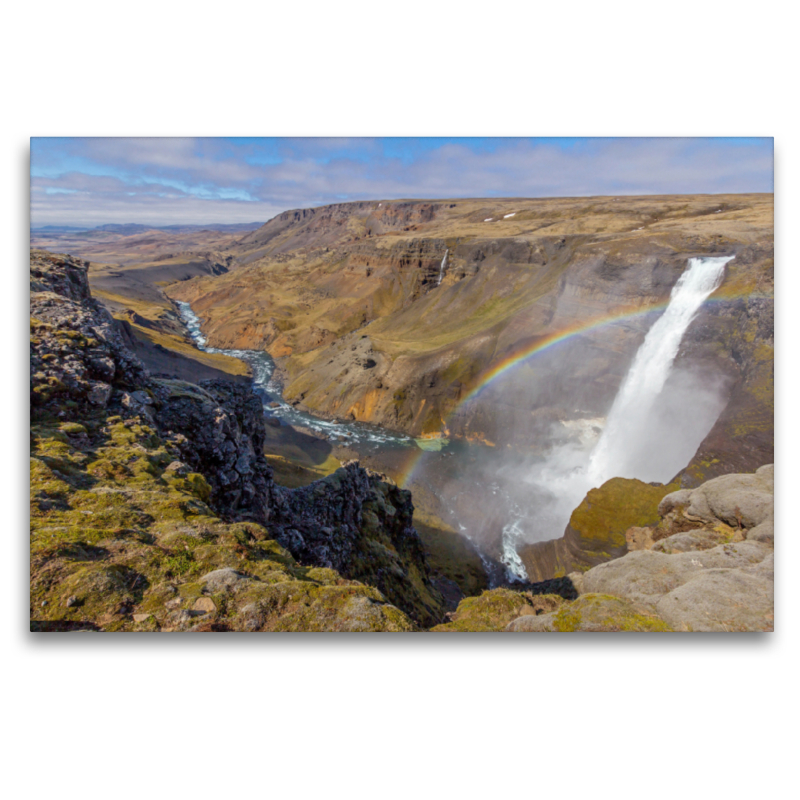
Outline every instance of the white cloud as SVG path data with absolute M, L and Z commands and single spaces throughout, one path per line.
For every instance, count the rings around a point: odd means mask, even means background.
M 64 151 L 73 160 L 73 169 L 55 178 L 33 178 L 32 224 L 93 224 L 108 221 L 142 221 L 153 225 L 188 220 L 198 213 L 197 222 L 255 221 L 289 208 L 360 199 L 405 198 L 579 196 L 603 194 L 661 194 L 772 191 L 772 153 L 767 140 L 757 146 L 707 139 L 587 139 L 567 148 L 551 142 L 514 139 L 498 140 L 493 150 L 477 150 L 465 142 L 447 142 L 434 149 L 423 149 L 412 159 L 388 158 L 377 139 L 279 139 L 274 149 L 283 159 L 278 163 L 249 164 L 258 148 L 252 143 L 237 143 L 220 139 L 145 138 L 139 139 L 68 139 Z M 93 165 L 90 171 L 110 174 L 86 174 L 74 163 Z M 52 153 L 41 159 L 52 166 Z

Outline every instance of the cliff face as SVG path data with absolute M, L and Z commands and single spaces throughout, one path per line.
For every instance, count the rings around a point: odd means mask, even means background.
M 86 264 L 68 257 L 33 251 L 31 255 L 31 625 L 34 630 L 407 630 L 434 623 L 442 615 L 441 598 L 432 585 L 419 539 L 411 523 L 411 496 L 352 464 L 322 483 L 297 492 L 276 486 L 262 450 L 265 436 L 262 405 L 248 388 L 215 379 L 200 385 L 152 378 L 129 350 L 114 320 L 89 294 Z
M 336 204 L 317 208 L 299 209 L 283 212 L 255 231 L 242 238 L 237 244 L 236 249 L 239 263 L 249 263 L 266 254 L 287 253 L 298 249 L 320 247 L 393 232 L 407 232 L 435 219 L 443 204 L 437 203 L 406 201 L 395 201 L 386 203 L 364 202 Z
M 213 347 L 265 348 L 276 358 L 284 376 L 286 398 L 320 415 L 362 420 L 416 435 L 450 434 L 499 444 L 536 445 L 553 418 L 604 416 L 653 317 L 639 313 L 664 304 L 691 256 L 735 253 L 721 289 L 687 333 L 676 366 L 725 381 L 728 402 L 725 423 L 708 442 L 708 462 L 718 457 L 721 469 L 769 460 L 771 429 L 772 196 L 677 197 L 374 203 L 356 203 L 284 213 L 234 246 L 231 272 L 213 279 L 198 279 L 170 287 L 169 294 L 191 302 Z M 544 349 L 469 403 L 462 402 L 493 368 L 559 336 L 559 346 Z M 723 458 L 710 452 L 746 427 L 749 444 Z M 691 481 L 712 474 L 698 462 Z

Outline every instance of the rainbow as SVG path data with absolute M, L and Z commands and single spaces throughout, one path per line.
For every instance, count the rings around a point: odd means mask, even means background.
M 459 408 L 477 397 L 492 383 L 504 377 L 529 359 L 574 337 L 586 334 L 595 330 L 641 317 L 666 309 L 667 302 L 632 311 L 618 311 L 613 314 L 578 323 L 560 331 L 539 336 L 535 340 L 513 350 L 482 374 L 474 388 L 448 413 L 448 419 Z
M 462 407 L 478 397 L 487 387 L 507 376 L 514 370 L 534 357 L 575 337 L 613 325 L 643 317 L 666 309 L 669 301 L 665 301 L 633 310 L 629 308 L 618 310 L 612 314 L 585 320 L 559 331 L 539 336 L 532 342 L 527 342 L 505 355 L 482 374 L 474 386 L 447 414 L 443 422 L 445 429 L 449 419 Z M 416 448 L 411 454 L 403 469 L 398 474 L 397 485 L 406 488 L 413 477 L 413 473 L 425 455 L 425 451 Z M 747 291 L 740 293 L 721 293 L 706 300 L 704 305 L 728 301 L 740 297 L 772 297 L 769 295 Z

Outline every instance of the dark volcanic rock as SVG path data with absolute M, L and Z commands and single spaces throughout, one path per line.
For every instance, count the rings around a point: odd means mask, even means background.
M 357 462 L 350 462 L 329 476 L 304 487 L 292 490 L 277 487 L 277 496 L 270 519 L 270 531 L 301 562 L 332 568 L 349 578 L 366 582 L 376 586 L 393 602 L 422 624 L 433 625 L 443 614 L 444 600 L 432 582 L 421 539 L 412 524 L 413 508 L 411 493 L 387 482 L 383 476 L 360 467 Z
M 225 518 L 241 518 L 266 523 L 269 517 L 269 509 L 275 493 L 275 486 L 270 469 L 263 454 L 265 436 L 262 404 L 250 388 L 231 382 L 219 380 L 203 381 L 199 387 L 184 382 L 163 380 L 156 382 L 162 402 L 156 416 L 157 424 L 168 434 L 182 434 L 175 442 L 184 461 L 206 477 L 212 489 L 211 504 Z
M 516 583 L 509 587 L 517 591 L 526 592 L 532 595 L 557 595 L 567 600 L 575 600 L 578 596 L 578 592 L 570 577 L 566 576 L 563 577 L 550 579 L 533 583 Z
M 129 351 L 115 321 L 102 305 L 91 298 L 87 279 L 88 263 L 66 256 L 58 256 L 42 251 L 31 251 L 30 306 L 31 328 L 30 352 L 31 406 L 48 408 L 56 414 L 65 415 L 65 403 L 75 407 L 104 407 L 111 397 L 112 387 L 129 388 L 147 385 L 148 376 L 140 361 Z

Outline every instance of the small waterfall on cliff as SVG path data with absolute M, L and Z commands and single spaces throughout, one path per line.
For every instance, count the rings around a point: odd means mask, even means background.
M 713 387 L 703 394 L 701 386 L 692 386 L 688 399 L 686 393 L 673 398 L 671 414 L 664 415 L 664 389 L 670 377 L 682 338 L 705 300 L 721 283 L 729 257 L 692 258 L 671 292 L 670 301 L 664 313 L 649 330 L 617 394 L 602 431 L 593 447 L 589 440 L 569 443 L 556 448 L 526 476 L 529 497 L 535 497 L 527 516 L 512 505 L 512 519 L 502 528 L 503 561 L 511 578 L 528 579 L 516 550 L 519 544 L 556 538 L 562 535 L 573 511 L 591 488 L 600 486 L 613 477 L 637 478 L 646 481 L 667 482 L 686 464 L 714 423 L 724 403 Z
M 446 249 L 445 253 L 440 265 L 440 269 L 437 284 L 437 286 L 441 284 L 445 272 L 447 257 L 449 251 L 450 250 Z
M 637 353 L 608 416 L 603 433 L 592 455 L 588 472 L 596 486 L 613 477 L 654 479 L 640 474 L 631 474 L 630 448 L 647 436 L 650 414 L 654 403 L 663 388 L 671 369 L 683 336 L 704 301 L 719 285 L 723 277 L 725 264 L 734 257 L 717 257 L 695 258 L 689 259 L 689 267 L 681 276 L 672 291 L 669 304 L 665 312 L 649 331 Z M 660 480 L 669 480 L 672 475 L 662 475 Z

